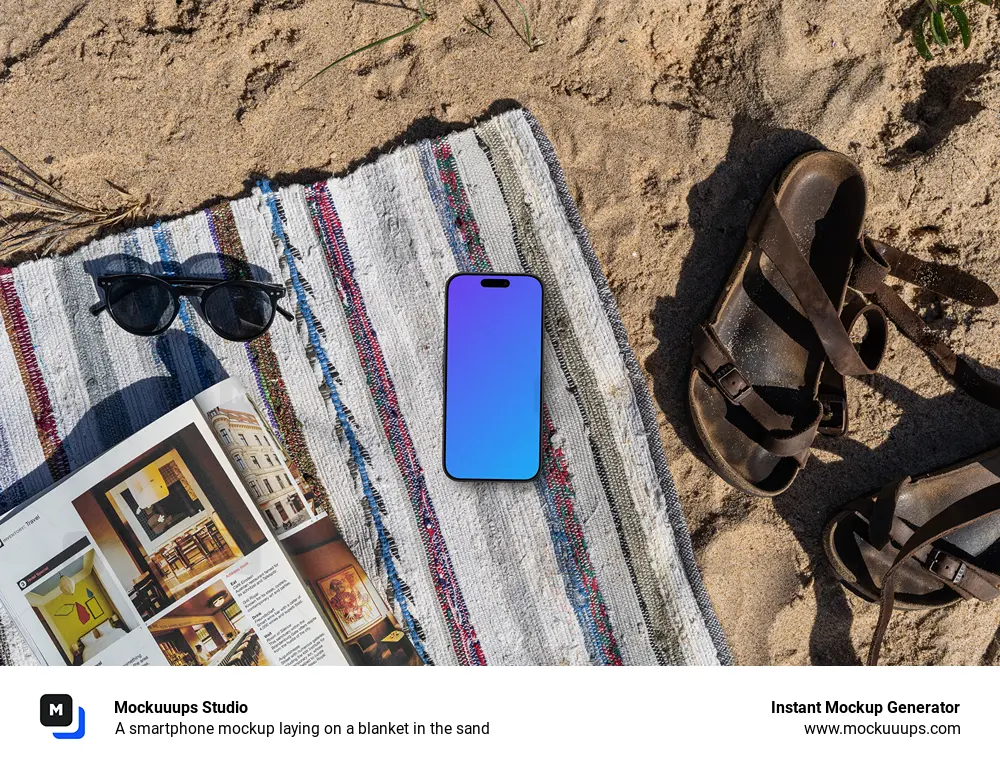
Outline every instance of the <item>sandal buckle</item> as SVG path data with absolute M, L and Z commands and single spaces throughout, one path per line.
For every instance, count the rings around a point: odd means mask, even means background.
M 967 564 L 949 555 L 943 550 L 935 547 L 932 551 L 925 564 L 926 569 L 943 580 L 956 585 L 960 584 L 967 570 Z M 942 557 L 947 557 L 947 561 L 942 561 Z
M 819 433 L 829 436 L 844 436 L 847 431 L 847 405 L 846 398 L 840 394 L 818 393 L 817 399 L 822 407 L 823 413 L 818 429 Z
M 718 369 L 713 377 L 718 388 L 731 403 L 739 405 L 752 391 L 752 387 L 736 367 L 732 364 L 726 364 Z

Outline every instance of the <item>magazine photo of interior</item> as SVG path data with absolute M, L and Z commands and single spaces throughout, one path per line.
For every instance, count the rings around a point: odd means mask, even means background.
M 213 408 L 206 413 L 208 421 L 217 434 L 220 444 L 232 460 L 264 518 L 272 530 L 279 534 L 290 531 L 315 518 L 312 491 L 294 464 L 281 459 L 281 450 L 262 423 L 246 396 L 239 396 L 222 406 Z
M 326 517 L 283 540 L 297 570 L 308 585 L 320 607 L 336 628 L 338 637 L 346 647 L 351 660 L 355 665 L 418 665 L 422 664 L 410 640 L 401 628 L 385 600 L 371 582 L 351 552 L 331 519 Z
M 261 666 L 268 665 L 260 639 L 232 595 L 220 579 L 194 595 L 149 626 L 150 631 L 167 661 L 173 666 Z
M 219 574 L 222 570 L 266 542 L 266 537 L 196 426 L 191 424 L 156 445 L 75 499 L 73 504 L 95 542 L 123 584 L 130 584 L 129 598 L 145 622 Z
M 23 594 L 67 665 L 82 665 L 93 659 L 101 652 L 129 633 L 131 629 L 127 620 L 130 613 L 127 604 L 114 586 L 114 579 L 92 549 L 80 554 L 71 553 L 69 558 Z M 67 550 L 72 551 L 90 543 L 82 540 Z

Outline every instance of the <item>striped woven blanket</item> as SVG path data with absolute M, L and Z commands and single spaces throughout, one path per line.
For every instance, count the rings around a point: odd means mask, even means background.
M 726 663 L 731 658 L 703 587 L 662 446 L 646 382 L 627 341 L 617 310 L 547 138 L 529 113 L 515 110 L 460 133 L 402 148 L 340 179 L 276 190 L 262 182 L 251 196 L 89 244 L 70 256 L 0 269 L 0 503 L 10 508 L 228 374 L 244 381 L 298 466 L 316 483 L 318 502 L 336 516 L 349 545 L 388 599 L 424 660 L 438 664 L 583 664 Z M 545 290 L 543 469 L 534 483 L 457 483 L 444 476 L 441 462 L 443 293 L 447 278 L 456 271 L 526 271 L 541 277 Z M 186 306 L 172 329 L 157 338 L 137 338 L 87 311 L 98 299 L 91 276 L 124 269 L 207 275 L 230 274 L 240 263 L 264 278 L 288 283 L 298 321 L 275 323 L 269 334 L 245 345 L 222 341 Z M 5 615 L 0 615 L 0 663 L 27 662 L 30 658 Z

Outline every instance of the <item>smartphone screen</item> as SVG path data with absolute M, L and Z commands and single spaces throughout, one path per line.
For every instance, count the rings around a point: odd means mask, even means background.
M 542 329 L 542 284 L 531 275 L 457 274 L 449 280 L 446 289 L 444 468 L 449 477 L 461 480 L 530 480 L 537 475 L 540 465 Z

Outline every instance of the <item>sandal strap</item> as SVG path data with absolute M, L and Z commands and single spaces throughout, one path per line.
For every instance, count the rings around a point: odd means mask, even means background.
M 916 552 L 913 556 L 932 575 L 966 599 L 975 598 L 982 601 L 989 601 L 1000 596 L 1000 577 L 977 566 L 956 550 L 948 550 L 932 545 Z M 868 521 L 868 542 L 874 547 L 880 549 L 891 543 L 901 549 L 918 530 L 896 514 L 896 508 L 900 491 L 912 482 L 908 476 L 901 481 L 887 486 L 876 496 Z
M 1000 385 L 987 380 L 967 362 L 956 355 L 948 345 L 939 339 L 915 311 L 888 285 L 882 280 L 887 274 L 970 305 L 981 307 L 997 303 L 997 296 L 988 285 L 974 277 L 947 266 L 923 261 L 884 243 L 866 238 L 859 248 L 852 274 L 852 287 L 865 294 L 880 307 L 901 332 L 936 362 L 940 368 L 956 385 L 978 401 L 996 409 L 1000 409 Z
M 963 557 L 937 547 L 932 547 L 924 557 L 916 557 L 927 571 L 948 587 L 956 591 L 966 600 L 975 599 L 986 602 L 990 601 L 1000 596 L 1000 577 L 974 564 Z
M 867 364 L 859 354 L 843 325 L 840 315 L 810 264 L 808 254 L 801 249 L 797 240 L 788 227 L 775 200 L 767 215 L 752 224 L 747 236 L 760 247 L 775 266 L 798 300 L 834 368 L 842 375 L 860 376 L 873 373 L 875 369 Z
M 790 429 L 792 418 L 778 413 L 757 393 L 746 377 L 739 369 L 729 352 L 708 323 L 696 327 L 693 336 L 695 365 L 703 372 L 723 395 L 729 403 L 743 408 L 762 429 L 762 433 L 750 435 L 758 444 L 771 453 L 783 457 L 796 457 L 803 465 L 820 425 L 822 410 L 818 403 L 813 417 L 807 425 L 798 429 Z
M 848 337 L 852 334 L 859 320 L 864 318 L 867 326 L 866 335 L 857 349 L 859 355 L 867 366 L 874 370 L 880 365 L 887 345 L 888 333 L 888 323 L 884 312 L 879 306 L 866 302 L 860 295 L 851 292 L 839 317 Z M 824 410 L 824 416 L 818 431 L 826 436 L 844 436 L 848 429 L 848 415 L 846 389 L 844 378 L 831 364 L 824 364 L 817 397 Z
M 989 285 L 976 277 L 953 266 L 922 260 L 893 246 L 865 236 L 862 246 L 861 262 L 878 260 L 888 268 L 888 273 L 894 277 L 973 307 L 981 308 L 996 305 L 1000 299 Z M 872 290 L 859 290 L 864 293 Z M 864 274 L 863 268 L 859 276 Z
M 947 344 L 937 338 L 916 312 L 908 305 L 887 285 L 882 285 L 871 297 L 873 301 L 882 307 L 886 314 L 907 338 L 920 348 L 938 364 L 940 368 L 956 385 L 978 401 L 996 409 L 1000 409 L 1000 386 L 988 380 L 975 370 L 969 363 L 957 356 Z
M 965 599 L 977 599 L 981 601 L 990 601 L 1000 596 L 1000 576 L 979 567 L 960 554 L 956 552 L 932 545 L 915 554 L 912 559 L 921 564 L 925 570 L 946 586 L 957 592 Z M 898 516 L 893 525 L 892 534 L 893 540 L 902 547 L 916 531 Z
M 876 496 L 868 521 L 868 539 L 871 545 L 881 550 L 895 538 L 901 545 L 904 541 L 893 537 L 893 533 L 899 531 L 896 526 L 897 520 L 896 511 L 900 491 L 912 482 L 909 476 L 900 481 L 886 486 Z
M 964 583 L 964 578 L 969 576 L 971 564 L 960 559 L 949 551 L 938 553 L 939 549 L 925 550 L 941 539 L 979 520 L 1000 512 L 1000 481 L 977 491 L 953 503 L 911 533 L 902 545 L 892 564 L 883 577 L 879 619 L 868 655 L 868 665 L 877 665 L 879 653 L 892 611 L 895 598 L 895 578 L 900 566 L 908 560 L 925 552 L 931 564 L 927 568 L 947 585 L 960 593 L 963 588 L 974 597 L 981 598 L 968 589 L 970 585 L 978 591 L 983 583 Z M 977 567 L 971 579 L 981 576 L 982 580 L 991 584 L 997 593 L 990 594 L 988 590 L 982 589 L 983 595 L 988 595 L 990 600 L 1000 593 L 1000 577 Z M 950 571 L 949 566 L 954 566 L 951 583 L 947 582 L 943 574 Z M 938 556 L 951 556 L 954 562 L 943 559 L 938 565 Z M 959 578 L 959 583 L 955 583 L 955 578 L 962 569 L 962 563 L 966 567 Z

